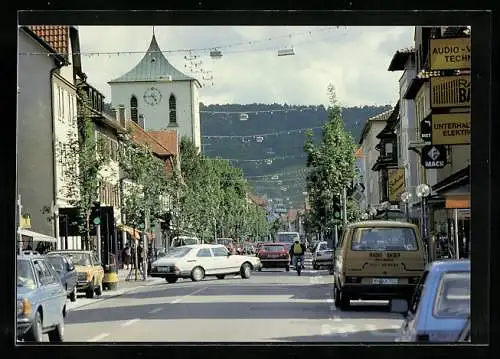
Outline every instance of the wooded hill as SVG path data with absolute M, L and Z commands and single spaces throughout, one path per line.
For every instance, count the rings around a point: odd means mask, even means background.
M 200 107 L 202 150 L 207 157 L 219 157 L 233 160 L 232 165 L 242 168 L 250 183 L 258 194 L 282 199 L 286 208 L 299 208 L 303 206 L 303 193 L 305 186 L 305 165 L 306 157 L 303 149 L 306 129 L 313 129 L 315 142 L 321 138 L 321 127 L 328 117 L 325 106 L 293 106 L 285 104 L 245 104 L 205 105 L 201 102 Z M 348 107 L 343 109 L 343 117 L 346 130 L 351 133 L 355 141 L 359 142 L 362 129 L 368 118 L 388 110 L 390 106 L 378 106 Z

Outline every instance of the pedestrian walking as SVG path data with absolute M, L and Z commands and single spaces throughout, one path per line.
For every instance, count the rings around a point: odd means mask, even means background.
M 122 253 L 123 262 L 124 266 L 124 269 L 131 269 L 131 249 L 128 244 L 127 244 L 123 250 Z

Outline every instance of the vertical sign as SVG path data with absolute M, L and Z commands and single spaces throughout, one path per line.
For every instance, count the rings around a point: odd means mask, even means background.
M 394 168 L 392 169 L 388 169 L 388 198 L 390 202 L 398 202 L 402 193 L 405 191 L 405 168 Z

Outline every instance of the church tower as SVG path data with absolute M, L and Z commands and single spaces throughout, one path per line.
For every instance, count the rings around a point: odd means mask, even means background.
M 201 145 L 199 104 L 199 90 L 201 86 L 198 80 L 184 74 L 173 66 L 164 56 L 153 33 L 150 45 L 145 55 L 135 67 L 122 76 L 108 82 L 111 88 L 111 100 L 113 107 L 118 108 L 121 104 L 126 108 L 128 117 L 148 131 L 171 130 L 176 130 L 180 143 L 180 138 L 185 136 L 191 139 L 199 149 Z

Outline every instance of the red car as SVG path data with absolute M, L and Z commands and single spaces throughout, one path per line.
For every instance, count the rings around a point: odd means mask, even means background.
M 257 256 L 258 256 L 262 264 L 262 268 L 285 268 L 286 272 L 290 270 L 290 258 L 289 254 L 288 245 L 284 243 L 265 243 L 260 246 Z M 261 269 L 258 270 L 261 271 Z

